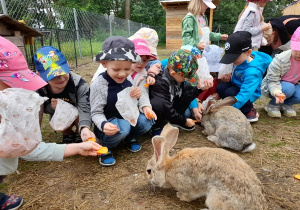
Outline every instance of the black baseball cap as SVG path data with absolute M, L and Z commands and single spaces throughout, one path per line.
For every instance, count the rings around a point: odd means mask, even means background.
M 236 61 L 237 59 L 242 53 L 247 51 L 252 48 L 251 33 L 250 33 L 246 31 L 237 31 L 229 36 L 226 43 L 225 44 L 225 53 L 220 62 L 220 63 L 229 64 L 230 64 Z

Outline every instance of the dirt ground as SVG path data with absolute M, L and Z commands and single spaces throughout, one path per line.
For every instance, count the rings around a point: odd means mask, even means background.
M 20 161 L 18 172 L 8 176 L 0 186 L 0 190 L 10 194 L 15 194 L 23 197 L 24 201 L 22 209 L 80 209 L 84 210 L 95 209 L 196 209 L 205 208 L 203 197 L 189 203 L 180 201 L 176 196 L 176 192 L 171 189 L 154 189 L 150 188 L 145 178 L 145 168 L 147 160 L 152 156 L 153 152 L 150 135 L 147 134 L 140 138 L 143 148 L 137 155 L 128 151 L 122 143 L 114 152 L 117 162 L 114 167 L 104 167 L 100 166 L 96 157 L 84 157 L 78 156 L 67 158 L 62 162 L 32 162 Z M 274 210 L 285 209 L 293 210 L 300 209 L 300 182 L 292 177 L 296 174 L 300 174 L 300 151 L 299 147 L 300 143 L 300 106 L 296 107 L 299 116 L 295 118 L 283 117 L 279 119 L 269 118 L 263 108 L 267 101 L 258 100 L 255 105 L 260 114 L 259 122 L 253 124 L 254 136 L 254 142 L 258 145 L 254 151 L 244 154 L 238 153 L 252 168 L 256 172 L 264 187 L 265 196 L 268 202 L 269 208 Z M 179 139 L 174 148 L 176 152 L 187 147 L 216 147 L 213 143 L 209 142 L 201 132 L 203 128 L 199 124 L 193 132 L 180 131 Z M 57 134 L 50 128 L 46 115 L 43 121 L 42 132 L 45 142 L 60 142 L 62 134 Z M 98 64 L 88 64 L 75 71 L 84 77 L 87 81 L 91 80 L 93 74 L 97 68 Z

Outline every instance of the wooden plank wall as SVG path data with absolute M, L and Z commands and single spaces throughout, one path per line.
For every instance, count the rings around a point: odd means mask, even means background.
M 187 9 L 187 5 L 177 5 L 179 6 L 174 6 L 165 8 L 166 12 L 166 49 L 178 49 L 180 48 L 182 44 L 182 40 L 181 36 L 182 32 L 181 24 L 182 20 L 188 12 Z
M 300 15 L 300 0 L 299 2 L 291 6 L 286 8 L 286 9 L 283 10 L 283 15 Z

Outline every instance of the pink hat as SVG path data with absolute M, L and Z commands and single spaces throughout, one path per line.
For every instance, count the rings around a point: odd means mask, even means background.
M 299 51 L 300 51 L 300 27 L 298 27 L 295 32 L 294 32 L 292 37 L 291 38 L 291 43 L 290 45 L 292 50 Z
M 0 80 L 2 81 L 11 87 L 16 88 L 23 88 L 28 90 L 32 90 L 34 91 L 46 85 L 47 83 L 35 73 L 31 71 L 28 67 L 25 59 L 18 47 L 8 40 L 0 36 Z
M 141 56 L 146 55 L 152 58 L 157 59 L 152 53 L 151 55 L 150 49 L 146 41 L 142 39 L 133 39 L 132 41 L 134 44 L 135 48 L 135 52 L 139 55 Z

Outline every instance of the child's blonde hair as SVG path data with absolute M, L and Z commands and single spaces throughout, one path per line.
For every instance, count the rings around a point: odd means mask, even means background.
M 201 7 L 202 0 L 191 0 L 188 5 L 188 11 L 194 15 L 197 16 L 201 16 L 202 14 L 202 5 Z
M 240 19 L 242 15 L 248 6 L 249 4 L 249 2 L 247 2 L 246 5 L 243 10 L 240 14 L 238 19 Z M 263 18 L 262 13 L 260 13 L 260 22 L 263 22 L 264 20 L 264 16 Z M 256 4 L 259 11 L 260 11 L 260 6 L 257 0 L 256 2 L 252 2 Z
M 267 46 L 268 45 L 272 44 L 273 34 L 273 28 L 271 27 L 270 29 L 263 32 L 263 36 L 266 40 L 268 42 Z

